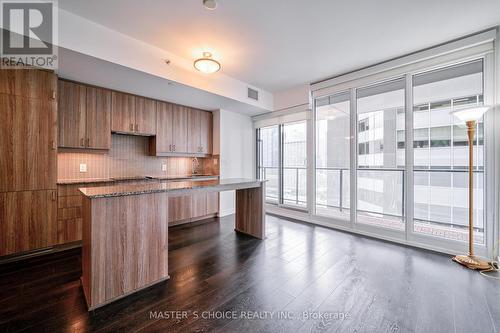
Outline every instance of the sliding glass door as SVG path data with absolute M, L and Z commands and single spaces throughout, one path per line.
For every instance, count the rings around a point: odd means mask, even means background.
M 257 132 L 257 142 L 258 162 L 257 166 L 258 178 L 261 179 L 267 180 L 265 198 L 267 202 L 277 204 L 279 201 L 279 168 L 280 164 L 279 149 L 280 136 L 279 131 L 279 125 L 260 128 Z
M 349 219 L 350 215 L 350 97 L 349 92 L 344 92 L 316 100 L 316 119 L 315 123 L 316 131 L 316 140 L 315 187 L 315 209 L 317 215 L 336 217 L 342 219 Z
M 413 77 L 413 84 L 414 178 L 414 224 L 412 233 L 453 240 L 468 241 L 468 172 L 468 143 L 465 125 L 450 115 L 450 111 L 483 104 L 483 61 L 480 60 L 420 74 Z M 483 120 L 477 123 L 474 145 L 474 216 L 475 242 L 481 244 L 485 243 L 484 212 L 484 141 Z
M 357 199 L 356 222 L 377 227 L 394 229 L 404 231 L 405 227 L 404 200 L 405 159 L 404 146 L 404 135 L 398 137 L 398 130 L 404 129 L 405 91 L 405 83 L 404 78 L 394 80 L 367 87 L 357 90 L 357 174 Z
M 257 129 L 257 153 L 258 151 L 257 175 L 260 179 L 264 179 L 268 181 L 266 184 L 266 202 L 277 205 L 302 210 L 307 210 L 307 121 L 299 121 L 264 127 Z

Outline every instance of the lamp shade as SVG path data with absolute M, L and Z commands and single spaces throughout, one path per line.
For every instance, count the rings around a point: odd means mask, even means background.
M 449 113 L 456 117 L 460 120 L 464 122 L 471 121 L 476 121 L 480 119 L 490 108 L 489 106 L 476 106 L 478 107 L 467 108 L 455 110 Z

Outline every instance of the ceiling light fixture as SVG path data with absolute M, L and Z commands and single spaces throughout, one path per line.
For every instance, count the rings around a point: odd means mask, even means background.
M 213 59 L 212 58 L 212 54 L 209 52 L 203 52 L 203 57 L 198 59 L 194 61 L 194 67 L 199 71 L 207 74 L 211 74 L 216 72 L 220 70 L 221 66 L 220 63 Z
M 217 7 L 217 1 L 215 0 L 203 0 L 203 5 L 206 9 L 211 10 L 215 10 Z

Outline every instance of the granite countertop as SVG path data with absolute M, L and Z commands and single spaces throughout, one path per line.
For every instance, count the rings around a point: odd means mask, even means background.
M 81 193 L 85 196 L 91 199 L 134 195 L 163 192 L 180 192 L 194 190 L 198 189 L 202 190 L 204 189 L 216 191 L 230 190 L 250 188 L 260 187 L 266 181 L 255 179 L 230 178 L 226 179 L 196 180 L 192 180 L 173 182 L 155 182 L 140 184 L 128 184 L 104 186 L 100 187 L 80 188 Z
M 195 179 L 215 179 L 220 177 L 217 175 L 212 175 L 201 174 L 197 175 L 183 175 L 161 176 L 127 177 L 119 178 L 98 178 L 76 179 L 70 179 L 58 180 L 56 184 L 61 185 L 84 184 L 94 183 L 117 182 L 144 180 L 149 180 L 153 181 L 158 180 L 172 180 Z

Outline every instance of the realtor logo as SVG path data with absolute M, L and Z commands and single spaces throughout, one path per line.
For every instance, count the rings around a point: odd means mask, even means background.
M 0 67 L 5 68 L 21 68 L 27 66 L 39 67 L 51 69 L 57 69 L 57 54 L 55 53 L 58 48 L 53 46 L 56 42 L 57 22 L 56 4 L 55 1 L 45 1 L 33 0 L 29 1 L 9 0 L 1 0 L 1 26 L 2 30 L 1 37 L 1 60 Z

